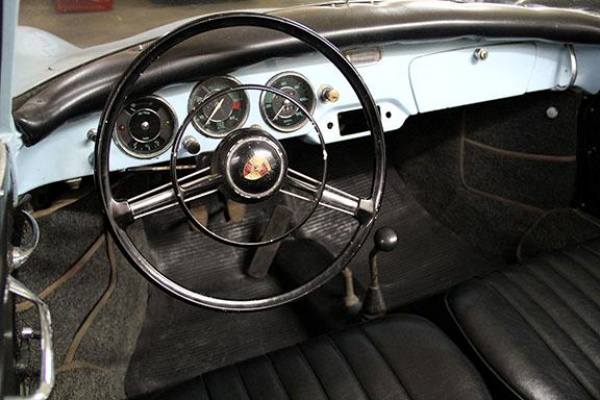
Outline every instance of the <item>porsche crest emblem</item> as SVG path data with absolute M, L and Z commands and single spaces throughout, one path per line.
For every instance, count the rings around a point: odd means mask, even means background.
M 269 173 L 272 169 L 272 168 L 267 158 L 260 156 L 255 155 L 249 159 L 246 163 L 244 167 L 243 174 L 244 179 L 248 180 L 253 181 L 260 179 Z

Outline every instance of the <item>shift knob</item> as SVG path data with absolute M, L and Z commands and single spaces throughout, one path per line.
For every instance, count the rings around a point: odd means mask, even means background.
M 397 234 L 393 228 L 387 227 L 383 227 L 376 231 L 374 237 L 374 241 L 375 247 L 377 251 L 381 251 L 388 252 L 394 250 L 398 242 L 398 238 Z

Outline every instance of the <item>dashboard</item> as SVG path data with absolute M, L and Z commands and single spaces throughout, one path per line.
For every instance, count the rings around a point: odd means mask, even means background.
M 167 162 L 170 158 L 170 147 L 179 128 L 190 112 L 196 112 L 185 130 L 181 157 L 214 150 L 222 138 L 235 129 L 257 125 L 278 139 L 299 138 L 308 143 L 319 144 L 319 136 L 306 115 L 287 99 L 265 90 L 235 90 L 238 85 L 263 85 L 280 90 L 300 104 L 311 113 L 327 144 L 366 136 L 359 101 L 341 74 L 323 57 L 317 54 L 302 54 L 291 57 L 277 57 L 194 81 L 170 84 L 150 93 L 145 93 L 127 103 L 119 119 L 110 161 L 111 171 L 145 167 Z M 600 47 L 592 45 L 577 45 L 529 40 L 503 40 L 462 39 L 440 42 L 407 44 L 391 43 L 353 48 L 345 52 L 347 58 L 353 63 L 368 86 L 378 106 L 384 131 L 396 131 L 410 115 L 513 96 L 540 90 L 565 90 L 573 86 L 594 93 L 600 89 L 600 76 L 593 72 L 600 59 Z M 35 146 L 20 148 L 16 158 L 19 195 L 49 183 L 93 175 L 95 130 L 100 122 L 100 109 L 68 120 Z M 207 103 L 204 99 L 219 92 L 228 92 Z

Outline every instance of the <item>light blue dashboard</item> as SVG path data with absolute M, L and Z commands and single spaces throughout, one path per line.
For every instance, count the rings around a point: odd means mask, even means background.
M 369 88 L 380 110 L 384 131 L 393 131 L 401 127 L 410 115 L 519 95 L 529 92 L 577 88 L 595 94 L 600 88 L 600 75 L 595 67 L 600 63 L 600 47 L 570 45 L 529 40 L 489 41 L 463 39 L 439 43 L 395 44 L 352 50 L 348 54 Z M 367 131 L 342 135 L 338 118 L 339 114 L 361 108 L 357 98 L 341 74 L 321 56 L 312 54 L 289 58 L 276 58 L 227 73 L 243 84 L 265 84 L 275 75 L 287 72 L 299 73 L 310 83 L 316 99 L 313 116 L 323 134 L 326 144 L 369 135 Z M 42 141 L 31 147 L 23 147 L 16 153 L 18 192 L 22 194 L 46 184 L 92 175 L 94 142 L 88 138 L 87 132 L 98 127 L 100 116 L 99 111 L 66 122 Z M 265 121 L 260 111 L 260 93 L 250 90 L 248 116 L 243 126 L 257 125 L 279 139 L 299 137 L 310 143 L 318 143 L 319 139 L 310 123 L 293 132 L 284 133 L 271 128 Z M 188 100 L 196 82 L 171 85 L 154 92 L 171 106 L 178 121 L 183 121 L 188 113 Z M 113 144 L 109 168 L 113 171 L 162 163 L 169 160 L 171 152 L 167 151 L 150 159 L 136 159 Z M 196 138 L 204 152 L 216 149 L 220 139 L 203 135 L 190 124 L 184 135 Z M 325 85 L 336 89 L 340 95 L 336 102 L 320 101 L 320 92 Z M 182 156 L 191 155 L 181 151 Z

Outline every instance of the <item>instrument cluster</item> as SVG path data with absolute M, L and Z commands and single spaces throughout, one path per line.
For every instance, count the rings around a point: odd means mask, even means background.
M 252 104 L 245 90 L 230 90 L 242 84 L 232 76 L 215 76 L 197 83 L 192 90 L 187 102 L 187 112 L 195 112 L 192 122 L 193 127 L 201 134 L 209 138 L 222 138 L 242 127 L 247 121 L 251 107 L 259 107 L 262 122 L 277 132 L 288 133 L 296 131 L 303 127 L 308 121 L 308 116 L 289 100 L 272 92 L 263 91 L 257 104 Z M 124 107 L 119 118 L 114 137 L 119 148 L 129 155 L 142 159 L 155 157 L 165 152 L 171 145 L 177 131 L 177 118 L 170 105 L 160 96 L 146 96 L 135 100 Z M 303 76 L 294 72 L 284 72 L 273 76 L 265 85 L 278 89 L 301 104 L 309 113 L 313 113 L 317 102 L 315 93 L 309 81 Z M 229 91 L 224 96 L 220 96 L 204 105 L 203 101 L 221 91 Z M 202 104 L 201 109 L 195 109 Z
M 241 90 L 229 92 L 226 96 L 218 98 L 203 107 L 193 119 L 194 127 L 201 133 L 209 137 L 223 137 L 242 126 L 246 121 L 251 105 L 245 92 Z M 279 132 L 292 132 L 301 128 L 308 120 L 307 116 L 288 100 L 271 92 L 263 91 L 258 105 L 263 122 Z M 306 78 L 299 74 L 292 72 L 285 72 L 275 76 L 268 81 L 266 85 L 280 90 L 303 105 L 308 110 L 312 113 L 316 103 L 314 91 Z M 191 94 L 188 104 L 188 111 L 191 111 L 209 96 L 214 95 L 216 92 L 234 88 L 241 84 L 235 78 L 228 76 L 219 76 L 210 78 L 197 84 Z

